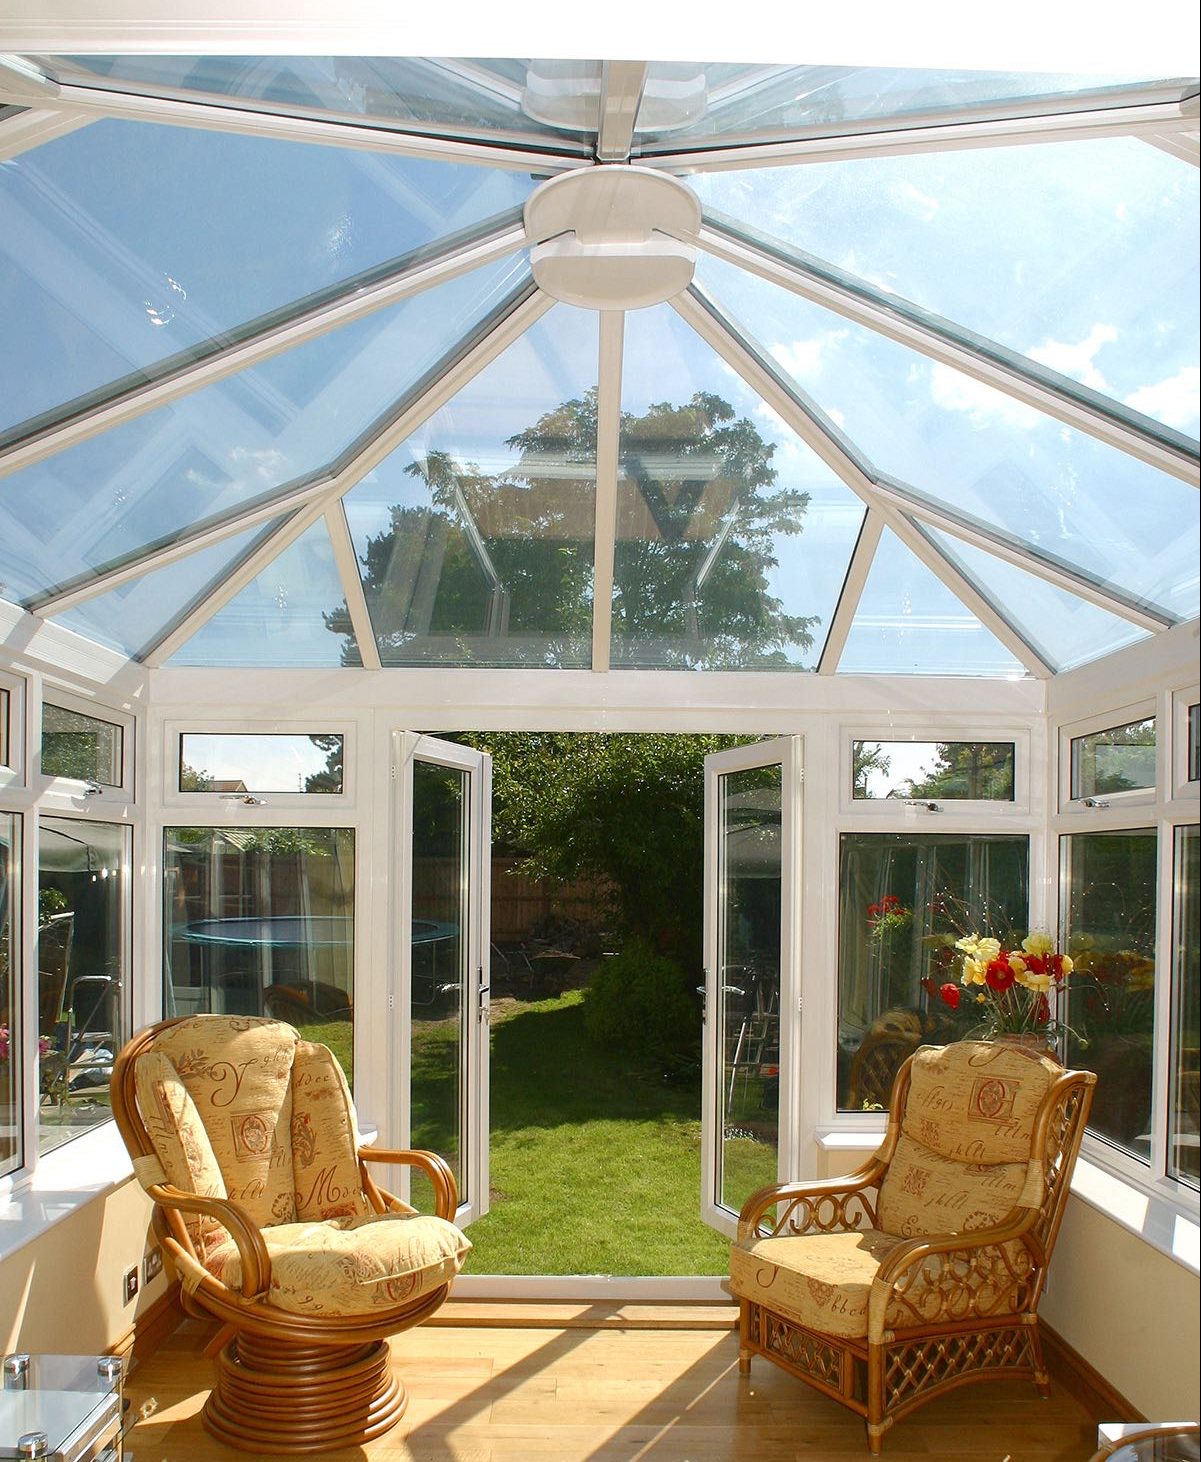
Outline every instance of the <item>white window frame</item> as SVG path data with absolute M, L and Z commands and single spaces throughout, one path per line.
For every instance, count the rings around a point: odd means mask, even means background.
M 1171 713 L 1169 754 L 1172 773 L 1171 796 L 1176 799 L 1197 801 L 1201 798 L 1201 781 L 1188 781 L 1188 756 L 1189 748 L 1188 715 L 1190 706 L 1201 704 L 1201 686 L 1194 684 L 1173 692 Z
M 935 723 L 928 716 L 920 723 L 893 725 L 882 730 L 878 725 L 865 729 L 860 723 L 840 727 L 839 780 L 839 810 L 843 816 L 884 821 L 891 825 L 901 817 L 906 818 L 906 828 L 934 816 L 964 821 L 986 818 L 1028 819 L 1031 811 L 1031 736 L 1028 728 L 1017 726 L 983 728 L 960 715 L 951 715 Z M 933 812 L 925 799 L 857 798 L 853 796 L 853 746 L 860 741 L 878 743 L 928 743 L 940 741 L 958 743 L 1012 743 L 1014 747 L 1014 796 L 1012 800 L 947 798 L 937 802 L 937 813 Z
M 27 749 L 28 741 L 27 708 L 28 700 L 26 678 L 0 668 L 0 689 L 8 694 L 7 759 L 0 763 L 0 791 L 13 791 L 27 787 Z
M 82 802 L 113 809 L 131 806 L 135 800 L 136 716 L 95 699 L 81 696 L 52 682 L 43 681 L 36 708 L 36 725 L 32 730 L 37 753 L 38 783 L 45 796 L 70 800 L 76 807 Z M 48 704 L 119 728 L 122 733 L 119 780 L 115 787 L 84 779 L 45 774 L 41 769 L 41 743 L 44 708 Z
M 1058 810 L 1061 815 L 1093 816 L 1098 812 L 1111 811 L 1122 816 L 1129 810 L 1154 806 L 1161 798 L 1167 761 L 1165 754 L 1165 721 L 1159 705 L 1152 699 L 1132 703 L 1071 723 L 1058 725 Z M 1153 719 L 1155 726 L 1156 773 L 1151 787 L 1079 797 L 1073 797 L 1073 768 L 1072 743 L 1078 739 L 1140 722 Z
M 161 762 L 163 785 L 159 803 L 165 808 L 189 810 L 192 820 L 202 824 L 215 815 L 221 807 L 261 808 L 278 813 L 304 810 L 305 818 L 316 818 L 312 825 L 324 825 L 319 810 L 338 810 L 344 826 L 347 813 L 355 807 L 359 724 L 343 715 L 316 715 L 273 720 L 202 716 L 183 718 L 177 716 L 163 723 L 161 731 Z M 248 803 L 238 794 L 215 791 L 180 791 L 179 784 L 181 737 L 186 734 L 221 735 L 296 735 L 337 734 L 343 736 L 343 787 L 341 793 L 271 792 L 250 792 L 254 800 Z

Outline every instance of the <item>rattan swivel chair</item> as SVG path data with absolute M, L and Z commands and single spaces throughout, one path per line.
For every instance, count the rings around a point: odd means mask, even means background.
M 910 1409 L 968 1382 L 1008 1377 L 1030 1378 L 1045 1396 L 1050 1388 L 1035 1315 L 1097 1079 L 1089 1072 L 1066 1071 L 1044 1052 L 1002 1042 L 962 1042 L 920 1049 L 906 1060 L 895 1080 L 885 1141 L 869 1161 L 847 1177 L 763 1188 L 743 1205 L 730 1264 L 730 1289 L 740 1303 L 740 1370 L 748 1372 L 752 1355 L 761 1354 L 864 1417 L 871 1452 L 879 1453 L 885 1432 Z
M 223 1323 L 216 1381 L 202 1415 L 207 1429 L 225 1443 L 259 1454 L 320 1452 L 360 1444 L 387 1431 L 402 1416 L 407 1396 L 390 1366 L 386 1337 L 426 1319 L 442 1304 L 471 1244 L 451 1222 L 458 1201 L 453 1173 L 433 1153 L 359 1147 L 353 1105 L 341 1070 L 328 1048 L 303 1041 L 292 1027 L 270 1019 L 212 1015 L 165 1021 L 134 1036 L 117 1058 L 111 1083 L 112 1110 L 142 1185 L 155 1202 L 154 1225 L 187 1312 Z M 366 1168 L 370 1160 L 422 1169 L 434 1187 L 436 1216 L 421 1215 L 375 1185 Z

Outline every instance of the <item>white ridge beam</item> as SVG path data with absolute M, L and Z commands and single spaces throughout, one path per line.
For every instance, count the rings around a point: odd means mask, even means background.
M 532 291 L 517 304 L 443 372 L 435 372 L 430 385 L 343 460 L 322 493 L 310 499 L 243 563 L 236 574 L 239 589 L 252 581 L 267 564 L 294 543 L 340 499 L 411 434 L 556 303 L 540 291 Z M 157 641 L 147 647 L 142 658 L 150 666 L 161 666 L 233 596 L 215 595 L 192 610 Z
M 1155 147 L 1195 167 L 1201 165 L 1201 137 L 1194 126 L 1191 130 L 1167 131 L 1146 134 L 1142 139 Z
M 671 152 L 647 150 L 639 156 L 639 164 L 686 171 L 718 171 L 987 147 L 1094 139 L 1118 135 L 1140 136 L 1175 129 L 1188 116 L 1177 101 L 1030 116 L 1002 117 L 921 124 L 922 118 L 908 118 L 894 127 L 868 127 L 841 134 L 824 133 L 769 142 L 731 139 L 725 146 Z
M 366 599 L 358 562 L 345 513 L 345 503 L 340 499 L 327 508 L 325 519 L 352 626 L 364 668 L 373 670 L 383 668 Z
M 612 610 L 617 512 L 624 325 L 624 312 L 601 311 L 599 329 L 593 602 L 592 671 L 608 672 L 611 662 Z
M 288 319 L 251 329 L 245 339 L 217 348 L 196 362 L 183 364 L 68 418 L 0 448 L 0 477 L 16 472 L 85 439 L 180 398 L 296 346 L 510 254 L 525 244 L 523 224 L 507 219 L 478 237 L 457 240 L 442 252 L 406 263 L 366 287 L 351 281 L 333 297 Z
M 91 119 L 79 115 L 39 106 L 32 106 L 12 116 L 0 120 L 0 164 L 87 125 Z
M 882 516 L 868 507 L 848 568 L 846 576 L 817 667 L 817 673 L 826 675 L 835 673 L 855 617 L 885 523 Z
M 590 165 L 585 153 L 554 152 L 512 145 L 490 145 L 468 137 L 456 138 L 428 135 L 348 120 L 294 115 L 258 103 L 239 105 L 226 101 L 201 101 L 180 95 L 152 95 L 112 88 L 62 84 L 53 100 L 56 107 L 88 117 L 100 116 L 140 122 L 228 132 L 447 162 L 468 163 L 546 175 Z M 0 102 L 6 97 L 4 80 L 0 76 Z
M 878 493 L 874 480 L 819 413 L 803 410 L 796 398 L 760 360 L 705 307 L 694 287 L 670 301 L 679 314 L 785 421 L 866 505 L 876 510 L 883 522 L 998 639 L 1035 678 L 1050 678 L 1054 669 L 956 566 L 939 553 L 907 517 Z
M 598 161 L 623 163 L 628 160 L 632 147 L 635 124 L 649 68 L 648 63 L 636 61 L 604 61 L 597 152 Z
M 988 354 L 957 338 L 954 330 L 899 299 L 876 299 L 870 285 L 849 279 L 841 281 L 756 241 L 737 236 L 711 218 L 701 228 L 698 242 L 706 251 L 769 282 L 954 369 L 1195 487 L 1201 485 L 1201 468 L 1195 443 L 1149 419 L 1141 427 L 1107 405 L 1106 399 L 1065 379 L 1061 390 L 1032 364 L 997 343 L 981 340 Z

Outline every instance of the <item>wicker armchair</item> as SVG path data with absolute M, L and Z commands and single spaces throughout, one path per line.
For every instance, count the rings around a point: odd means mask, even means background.
M 419 1323 L 441 1306 L 471 1244 L 450 1221 L 457 1207 L 456 1180 L 436 1154 L 359 1147 L 354 1110 L 342 1071 L 327 1047 L 303 1042 L 293 1028 L 275 1020 L 212 1015 L 165 1021 L 134 1036 L 116 1059 L 111 1086 L 112 1110 L 141 1184 L 155 1202 L 154 1225 L 188 1313 L 221 1321 L 216 1384 L 204 1408 L 203 1423 L 221 1441 L 257 1454 L 320 1452 L 356 1445 L 385 1432 L 401 1417 L 407 1395 L 391 1368 L 385 1337 Z M 372 1182 L 368 1161 L 414 1166 L 433 1184 L 437 1216 L 421 1215 Z
M 844 1178 L 763 1188 L 744 1204 L 731 1254 L 731 1290 L 740 1302 L 740 1370 L 747 1373 L 753 1354 L 765 1356 L 865 1418 L 870 1450 L 879 1453 L 884 1433 L 908 1410 L 969 1381 L 1029 1377 L 1045 1396 L 1050 1389 L 1035 1315 L 1097 1079 L 1089 1072 L 1066 1071 L 1046 1053 L 1006 1043 L 963 1042 L 923 1048 L 908 1058 L 895 1079 L 885 1140 L 868 1163 Z

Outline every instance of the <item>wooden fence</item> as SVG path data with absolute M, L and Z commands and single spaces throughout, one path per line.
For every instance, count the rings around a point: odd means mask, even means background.
M 551 914 L 595 925 L 604 920 L 605 888 L 599 881 L 581 880 L 565 884 L 532 877 L 520 871 L 518 858 L 498 856 L 491 861 L 491 937 L 494 943 L 522 943 Z M 414 876 L 414 917 L 449 922 L 458 921 L 459 893 L 459 865 L 456 859 L 429 857 L 416 860 Z

